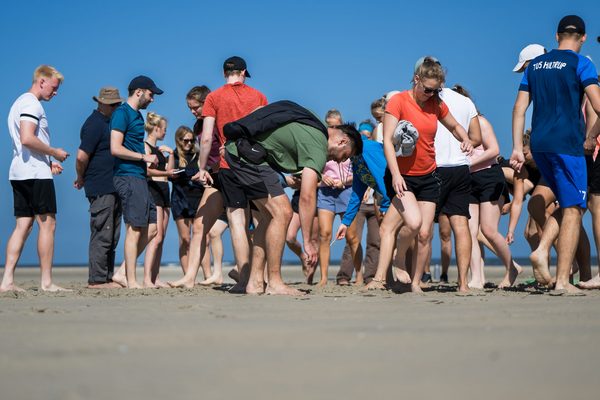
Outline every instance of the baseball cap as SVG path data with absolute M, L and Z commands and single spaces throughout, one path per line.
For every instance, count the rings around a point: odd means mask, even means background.
M 147 89 L 156 95 L 160 95 L 164 93 L 163 90 L 159 89 L 156 85 L 153 80 L 146 76 L 141 75 L 132 79 L 128 87 L 129 91 L 137 89 Z
M 546 53 L 546 51 L 544 47 L 538 44 L 529 44 L 524 48 L 520 51 L 518 62 L 513 69 L 513 72 L 518 72 L 523 66 L 527 61 L 530 61 L 539 56 Z
M 236 70 L 240 71 L 245 70 L 245 76 L 249 78 L 251 77 L 250 73 L 247 70 L 247 66 L 245 60 L 242 58 L 237 56 L 233 56 L 224 61 L 223 70 L 226 71 L 232 71 Z
M 582 35 L 586 33 L 585 30 L 585 24 L 582 18 L 576 15 L 569 15 L 562 18 L 559 23 L 557 29 L 557 33 L 562 33 L 566 32 L 571 33 L 577 33 Z
M 419 58 L 415 64 L 414 70 L 415 74 L 420 66 L 422 65 L 426 58 L 427 58 L 440 65 L 442 65 L 441 64 L 438 59 L 432 56 L 424 56 L 420 58 Z
M 118 89 L 113 87 L 104 87 L 100 89 L 98 96 L 92 96 L 93 100 L 99 103 L 109 105 L 118 103 L 122 103 L 124 100 L 120 96 Z

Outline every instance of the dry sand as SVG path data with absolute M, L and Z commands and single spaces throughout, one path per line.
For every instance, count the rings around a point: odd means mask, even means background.
M 233 295 L 215 288 L 144 290 L 84 290 L 87 269 L 55 268 L 55 281 L 76 289 L 73 293 L 48 294 L 37 291 L 38 269 L 18 269 L 17 281 L 29 290 L 24 294 L 0 294 L 0 399 L 219 399 L 245 397 L 251 399 L 360 399 L 398 398 L 497 399 L 581 399 L 598 398 L 600 315 L 600 291 L 588 292 L 586 297 L 555 297 L 532 289 L 517 291 L 486 291 L 464 298 L 451 291 L 435 291 L 420 295 L 375 292 L 363 293 L 354 287 L 329 286 L 323 290 L 297 283 L 297 287 L 311 291 L 303 298 Z M 284 277 L 291 282 L 301 282 L 299 268 L 284 268 Z M 499 268 L 487 268 L 488 280 L 499 282 L 503 270 Z M 164 268 L 162 279 L 173 279 L 181 274 L 177 268 Z M 524 277 L 532 276 L 527 268 Z

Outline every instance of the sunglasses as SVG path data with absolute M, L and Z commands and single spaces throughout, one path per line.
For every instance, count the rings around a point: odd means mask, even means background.
M 420 80 L 419 84 L 420 83 L 423 89 L 423 92 L 426 94 L 435 94 L 440 93 L 442 90 L 442 88 L 437 88 L 437 89 L 426 87 Z
M 194 139 L 182 139 L 181 141 L 185 144 L 192 143 L 194 142 Z

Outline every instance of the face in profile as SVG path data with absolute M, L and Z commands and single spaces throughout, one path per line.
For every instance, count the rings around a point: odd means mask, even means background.
M 140 89 L 142 92 L 139 99 L 138 106 L 139 109 L 145 109 L 153 102 L 154 98 L 154 94 L 151 90 L 145 89 Z
M 328 159 L 338 162 L 343 162 L 352 156 L 352 150 L 350 138 L 341 131 L 341 130 L 333 128 L 328 128 L 329 139 L 328 142 Z
M 200 119 L 201 118 L 202 110 L 204 103 L 204 101 L 199 101 L 195 99 L 187 99 L 186 101 L 189 109 L 196 119 Z
M 46 78 L 41 76 L 39 83 L 41 91 L 41 99 L 45 101 L 49 101 L 51 99 L 56 95 L 60 85 L 59 79 L 55 77 Z
M 441 89 L 441 82 L 435 79 L 428 78 L 424 79 L 419 78 L 419 76 L 415 76 L 415 96 L 419 102 L 425 102 L 438 93 Z

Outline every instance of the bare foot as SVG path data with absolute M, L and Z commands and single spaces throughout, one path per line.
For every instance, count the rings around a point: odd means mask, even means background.
M 113 275 L 112 280 L 115 284 L 116 283 L 122 287 L 125 288 L 127 287 L 127 280 L 125 276 L 123 275 L 115 275 L 117 274 Z
M 515 282 L 517 277 L 521 274 L 523 270 L 521 266 L 520 265 L 513 261 L 513 262 L 510 268 L 506 273 L 503 280 L 502 281 L 498 286 L 501 290 L 502 289 L 513 286 Z
M 258 283 L 251 280 L 248 284 L 245 289 L 245 293 L 249 295 L 257 295 L 264 294 L 265 292 L 265 285 L 264 281 L 258 282 Z
M 145 281 L 144 281 L 142 286 L 146 289 L 155 289 L 158 287 L 155 284 L 150 281 L 149 282 Z
M 364 285 L 364 277 L 362 271 L 358 271 L 356 275 L 355 285 L 361 286 Z
M 414 293 L 423 293 L 423 291 L 420 285 L 420 284 L 415 285 L 411 284 L 411 292 Z
M 317 283 L 317 287 L 323 287 L 327 286 L 328 281 L 326 280 L 321 280 Z
M 88 284 L 87 288 L 90 289 L 112 289 L 121 288 L 123 287 L 119 284 L 115 282 L 109 282 L 105 283 L 93 284 Z
M 307 284 L 312 285 L 313 283 L 314 277 L 316 270 L 316 266 L 314 267 L 307 267 L 307 271 L 306 280 Z
M 133 283 L 129 283 L 127 287 L 129 289 L 143 289 L 143 287 L 138 284 L 138 283 L 134 281 Z
M 285 284 L 282 283 L 277 285 L 269 285 L 267 288 L 265 293 L 268 295 L 278 295 L 299 296 L 305 296 L 305 293 L 300 291 Z
M 484 288 L 484 284 L 481 282 L 475 281 L 473 280 L 468 283 L 466 291 L 467 289 L 467 292 L 470 287 L 470 289 L 483 290 Z M 459 290 L 460 292 L 460 289 Z
M 228 276 L 237 283 L 237 281 L 238 283 L 240 278 L 239 273 L 236 268 L 233 268 L 233 269 L 229 271 Z
M 547 254 L 539 254 L 539 249 L 530 254 L 530 260 L 532 264 L 533 272 L 536 281 L 544 285 L 548 285 L 552 282 L 552 277 L 549 270 Z
M 18 286 L 13 283 L 11 283 L 0 287 L 0 292 L 7 292 L 11 291 L 18 292 L 24 292 L 26 291 L 22 288 Z
M 157 278 L 154 283 L 157 288 L 170 288 L 170 286 L 166 283 Z
M 600 273 L 593 278 L 587 281 L 581 282 L 577 285 L 581 288 L 586 289 L 600 289 Z
M 194 287 L 195 282 L 192 280 L 191 282 L 187 279 L 185 277 L 173 282 L 167 282 L 168 285 L 172 288 L 180 288 L 193 289 Z
M 470 291 L 470 285 L 466 286 L 459 286 L 457 290 L 458 293 L 469 293 Z
M 404 284 L 409 284 L 412 282 L 410 276 L 405 269 L 398 267 L 393 267 L 394 276 L 396 280 Z
M 223 279 L 222 275 L 212 275 L 207 279 L 203 281 L 199 282 L 199 284 L 203 286 L 218 285 L 222 285 L 223 283 Z
M 568 294 L 573 294 L 582 293 L 582 290 L 573 285 L 569 283 L 565 284 L 567 285 L 562 285 L 558 283 L 556 283 L 555 287 L 555 291 L 559 291 L 557 292 L 563 291 L 567 293 Z
M 364 291 L 377 290 L 386 290 L 386 287 L 383 281 L 381 280 L 372 279 L 362 290 Z
M 71 292 L 74 290 L 64 288 L 54 284 L 51 284 L 47 286 L 41 286 L 41 290 L 47 292 L 57 292 L 62 291 L 67 292 Z

